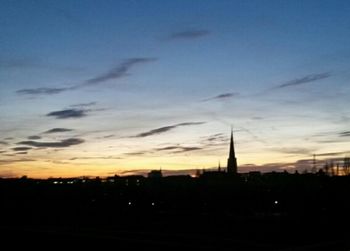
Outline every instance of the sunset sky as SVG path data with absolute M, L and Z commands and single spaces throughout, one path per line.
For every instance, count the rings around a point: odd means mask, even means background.
M 22 176 L 37 177 L 99 176 L 131 174 L 161 168 L 171 174 L 188 172 L 193 173 L 195 169 L 212 168 L 220 161 L 222 166 L 226 166 L 230 129 L 233 124 L 237 159 L 240 173 L 252 170 L 302 170 L 310 167 L 310 160 L 315 153 L 320 166 L 325 159 L 340 159 L 350 154 L 350 46 L 350 1 L 276 1 L 160 0 L 50 1 L 29 0 L 25 1 L 1 0 L 0 14 L 0 177 Z

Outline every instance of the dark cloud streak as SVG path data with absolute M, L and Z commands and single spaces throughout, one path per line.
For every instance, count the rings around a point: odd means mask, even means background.
M 84 142 L 84 140 L 79 138 L 71 138 L 60 141 L 54 142 L 47 142 L 29 141 L 23 141 L 16 143 L 19 145 L 26 145 L 36 147 L 47 147 L 60 148 L 67 147 L 80 144 Z
M 147 153 L 151 153 L 147 151 L 138 151 L 140 152 L 135 152 L 123 153 L 126 155 L 132 156 L 136 156 L 145 155 Z
M 91 78 L 87 80 L 82 84 L 78 86 L 77 87 L 89 85 L 93 85 L 113 79 L 116 79 L 124 77 L 128 75 L 129 69 L 135 65 L 140 64 L 152 62 L 156 60 L 155 58 L 131 58 L 126 60 L 125 60 L 119 65 L 113 68 L 109 71 L 104 74 Z
M 170 40 L 188 40 L 195 39 L 206 36 L 210 34 L 210 31 L 206 30 L 192 29 L 191 30 L 187 30 L 173 33 L 167 38 Z
M 31 147 L 16 147 L 12 148 L 14 151 L 26 151 L 32 149 Z
M 344 151 L 342 152 L 330 152 L 326 153 L 316 154 L 316 157 L 320 157 L 325 156 L 325 157 L 330 156 L 335 156 L 346 155 L 350 153 L 350 151 Z
M 218 100 L 226 99 L 238 96 L 240 94 L 236 93 L 224 93 L 213 97 L 202 100 L 203 101 Z
M 97 104 L 97 102 L 91 102 L 87 103 L 83 103 L 71 105 L 71 107 L 79 107 L 77 108 L 88 107 L 93 106 Z
M 28 95 L 49 95 L 58 94 L 65 91 L 71 90 L 75 89 L 70 87 L 66 88 L 52 88 L 40 87 L 42 88 L 26 89 L 21 89 L 16 91 L 17 94 Z
M 114 134 L 110 134 L 110 135 L 103 136 L 102 138 L 106 138 L 105 139 L 114 137 L 115 135 Z
M 43 132 L 46 134 L 57 133 L 64 132 L 68 132 L 73 131 L 73 129 L 63 128 L 54 128 L 52 129 L 51 129 L 47 131 Z
M 178 151 L 174 151 L 174 153 L 182 153 L 192 151 L 199 150 L 203 149 L 200 147 L 180 147 Z
M 87 116 L 86 111 L 87 113 L 87 110 L 81 109 L 65 109 L 67 110 L 63 110 L 51 112 L 45 115 L 47 116 L 56 117 L 54 118 L 60 119 L 75 118 L 79 118 Z
M 340 132 L 339 135 L 341 137 L 350 137 L 350 131 L 343 131 L 345 132 Z
M 164 151 L 175 150 L 181 148 L 180 146 L 169 146 L 165 147 L 157 148 L 154 150 L 160 151 Z
M 156 61 L 156 58 L 151 58 L 141 57 L 139 58 L 130 58 L 123 61 L 118 65 L 105 73 L 92 78 L 90 78 L 78 84 L 67 87 L 55 87 L 53 88 L 43 87 L 28 89 L 21 89 L 16 91 L 17 94 L 26 95 L 49 95 L 58 94 L 63 92 L 68 91 L 79 89 L 87 86 L 91 86 L 96 85 L 109 80 L 121 78 L 129 75 L 129 70 L 133 67 L 138 64 L 143 64 Z
M 329 72 L 325 72 L 323 73 L 311 74 L 303 77 L 288 81 L 288 82 L 282 84 L 275 87 L 274 89 L 283 88 L 293 86 L 300 85 L 316 81 L 324 79 L 331 77 L 331 75 Z
M 201 140 L 201 143 L 204 148 L 214 147 L 218 146 L 227 145 L 229 140 L 229 138 L 225 135 L 222 133 L 217 133 L 219 134 L 214 134 L 203 138 L 203 140 Z
M 34 136 L 29 136 L 26 138 L 33 140 L 41 139 L 41 137 L 36 135 L 32 135 Z
M 185 126 L 200 125 L 206 123 L 204 122 L 184 122 L 186 123 L 181 123 L 169 126 L 162 127 L 158 128 L 145 132 L 141 133 L 131 137 L 132 138 L 137 138 L 150 136 L 160 134 L 169 131 L 178 127 Z
M 25 162 L 36 161 L 33 159 L 24 158 L 20 159 L 10 159 L 0 160 L 0 165 L 12 164 L 15 163 L 21 162 Z
M 153 150 L 160 151 L 171 151 L 173 153 L 180 153 L 192 151 L 196 150 L 200 150 L 203 148 L 199 147 L 188 147 L 177 145 L 173 146 L 170 146 L 158 148 L 156 148 Z

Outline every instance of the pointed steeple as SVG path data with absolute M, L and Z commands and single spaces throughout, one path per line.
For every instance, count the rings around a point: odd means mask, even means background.
M 235 157 L 234 141 L 233 136 L 233 130 L 231 127 L 231 133 L 230 146 L 229 153 L 229 157 Z
M 218 172 L 221 172 L 221 168 L 220 161 L 218 163 Z
M 234 143 L 233 134 L 233 130 L 231 126 L 231 137 L 230 141 L 229 156 L 227 166 L 227 172 L 230 173 L 237 173 L 237 160 L 235 154 Z

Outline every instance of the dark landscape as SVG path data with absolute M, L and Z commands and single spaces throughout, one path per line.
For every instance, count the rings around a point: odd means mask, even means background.
M 350 206 L 348 195 L 350 188 L 350 176 L 328 176 L 321 172 L 317 174 L 295 174 L 281 173 L 234 175 L 218 172 L 204 173 L 201 177 L 177 176 L 146 178 L 141 176 L 111 177 L 104 179 L 58 179 L 40 180 L 23 178 L 19 179 L 0 179 L 1 216 L 1 235 L 4 241 L 19 243 L 23 242 L 33 244 L 45 241 L 58 244 L 71 243 L 84 245 L 113 242 L 113 246 L 131 250 L 138 247 L 149 248 L 190 248 L 204 250 L 349 250 L 349 215 Z

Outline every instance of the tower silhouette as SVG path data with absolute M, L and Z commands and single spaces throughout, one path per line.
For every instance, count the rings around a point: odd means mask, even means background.
M 233 135 L 233 131 L 231 128 L 231 138 L 230 142 L 229 155 L 227 165 L 227 172 L 233 174 L 237 174 L 237 160 L 235 154 L 234 144 Z

